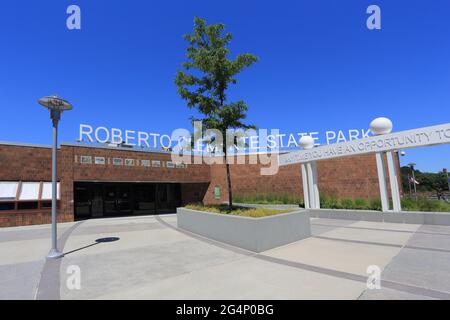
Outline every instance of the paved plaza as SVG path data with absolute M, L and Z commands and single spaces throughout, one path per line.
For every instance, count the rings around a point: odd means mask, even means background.
M 59 225 L 59 244 L 66 257 L 58 260 L 45 260 L 50 244 L 50 225 L 0 228 L 0 299 L 450 299 L 450 227 L 322 219 L 311 219 L 313 236 L 298 242 L 257 254 L 200 237 L 178 229 L 176 225 L 177 216 L 173 215 L 149 216 L 89 220 Z M 368 289 L 366 282 L 368 277 L 367 266 L 376 265 L 381 269 L 381 289 Z M 80 271 L 80 289 L 69 289 L 68 280 L 74 267 Z M 117 237 L 114 242 L 95 242 L 98 238 Z

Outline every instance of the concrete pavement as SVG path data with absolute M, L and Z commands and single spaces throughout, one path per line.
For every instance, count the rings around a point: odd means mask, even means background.
M 281 247 L 257 254 L 197 236 L 176 228 L 176 215 L 163 215 L 89 220 L 80 222 L 60 224 L 59 233 L 61 250 L 67 255 L 61 260 L 44 260 L 50 246 L 50 229 L 49 225 L 0 229 L 0 299 L 450 299 L 450 227 L 400 224 L 311 218 L 313 237 Z M 366 283 L 368 275 L 366 271 L 369 265 L 376 265 L 381 269 L 382 289 L 368 290 Z M 80 270 L 80 289 L 73 288 L 74 270 Z M 118 237 L 119 241 L 100 243 L 95 241 L 107 237 Z

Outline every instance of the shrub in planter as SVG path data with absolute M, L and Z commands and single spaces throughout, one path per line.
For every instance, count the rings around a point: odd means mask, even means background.
M 337 198 L 333 196 L 321 195 L 320 200 L 321 206 L 322 208 L 335 209 L 340 209 L 341 207 Z
M 369 205 L 367 201 L 364 199 L 356 199 L 354 202 L 354 209 L 358 209 L 365 210 L 369 209 Z
M 370 209 L 372 210 L 381 211 L 382 209 L 381 200 L 379 199 L 372 199 L 370 202 Z
M 354 203 L 352 199 L 344 198 L 345 199 L 341 199 L 340 203 L 342 208 L 345 209 L 354 209 Z

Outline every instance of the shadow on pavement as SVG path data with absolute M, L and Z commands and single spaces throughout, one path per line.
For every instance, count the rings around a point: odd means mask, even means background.
M 65 256 L 72 253 L 88 248 L 99 244 L 102 243 L 114 242 L 120 240 L 120 238 L 118 237 L 107 237 L 105 238 L 100 238 L 95 240 L 95 242 L 89 245 L 76 249 L 72 250 L 68 252 L 64 253 L 64 257 Z

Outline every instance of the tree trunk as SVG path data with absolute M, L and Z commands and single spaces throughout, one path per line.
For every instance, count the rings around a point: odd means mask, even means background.
M 232 210 L 233 203 L 232 202 L 232 187 L 230 170 L 230 166 L 227 160 L 227 156 L 225 154 L 226 167 L 227 177 L 228 195 L 229 201 L 228 199 L 229 205 L 229 209 Z

